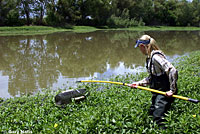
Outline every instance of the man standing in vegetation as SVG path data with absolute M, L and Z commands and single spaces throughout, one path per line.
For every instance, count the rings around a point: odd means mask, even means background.
M 152 103 L 149 110 L 149 114 L 153 116 L 153 120 L 160 126 L 161 126 L 165 125 L 162 123 L 166 120 L 163 119 L 164 115 L 169 109 L 171 105 L 174 100 L 175 99 L 171 97 L 172 95 L 177 93 L 177 85 L 178 73 L 174 66 L 167 60 L 166 61 L 166 57 L 156 44 L 156 41 L 148 35 L 142 35 L 140 39 L 136 41 L 136 43 L 135 47 L 139 47 L 142 53 L 147 56 L 146 61 L 146 67 L 148 71 L 149 75 L 149 77 L 145 78 L 142 80 L 129 85 L 133 88 L 136 86 L 145 86 L 149 85 L 150 87 L 151 88 L 162 91 L 166 92 L 166 95 L 164 95 L 153 93 L 152 98 Z

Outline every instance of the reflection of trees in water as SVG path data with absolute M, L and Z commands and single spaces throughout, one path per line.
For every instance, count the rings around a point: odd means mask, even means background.
M 112 66 L 110 67 L 114 67 L 118 66 L 119 62 L 120 61 L 129 61 L 127 65 L 131 66 L 134 62 L 134 60 L 136 61 L 138 60 L 133 59 L 130 60 L 130 57 L 134 57 L 134 55 L 139 57 L 143 57 L 141 55 L 137 54 L 138 52 L 133 53 L 134 49 L 133 45 L 131 45 L 133 39 L 136 38 L 137 33 L 133 32 L 109 32 L 101 31 L 101 32 L 82 34 L 71 34 L 61 35 L 63 36 L 62 41 L 56 39 L 56 43 L 58 43 L 58 51 L 57 51 L 62 61 L 62 65 L 59 70 L 63 73 L 63 75 L 71 77 L 77 77 L 92 75 L 95 73 L 93 72 L 98 72 L 102 73 L 106 71 L 107 63 L 108 63 Z M 125 37 L 121 39 L 117 38 L 115 37 L 120 35 Z M 91 38 L 88 41 L 87 38 Z M 132 38 L 131 40 L 128 38 Z
M 31 92 L 39 88 L 46 88 L 56 82 L 60 72 L 62 76 L 73 77 L 85 77 L 92 75 L 96 72 L 102 73 L 107 70 L 107 64 L 110 64 L 111 69 L 119 66 L 119 62 L 123 62 L 127 68 L 132 66 L 133 64 L 140 65 L 144 65 L 145 57 L 140 53 L 139 49 L 134 49 L 136 39 L 143 34 L 148 34 L 155 38 L 161 49 L 168 55 L 172 55 L 177 54 L 181 55 L 189 51 L 200 49 L 198 42 L 200 41 L 199 32 L 157 32 L 159 31 L 151 32 L 112 31 L 97 31 L 99 32 L 87 33 L 59 33 L 42 36 L 29 36 L 7 37 L 0 37 L 0 69 L 3 73 L 3 75 L 9 75 L 9 91 L 12 96 L 17 95 L 16 91 L 20 91 L 20 93 L 24 93 Z
M 154 36 L 156 40 L 161 49 L 168 55 L 170 56 L 175 54 L 182 55 L 186 52 L 188 52 L 200 49 L 200 45 L 198 45 L 200 40 L 200 32 L 198 31 L 178 31 L 177 32 L 171 31 L 160 32 L 154 31 L 155 32 L 150 31 L 152 32 L 146 32 L 146 34 L 150 34 L 153 38 Z
M 10 94 L 14 96 L 14 95 L 18 94 L 17 91 L 21 93 L 33 92 L 40 87 L 41 88 L 46 88 L 47 86 L 51 86 L 57 79 L 58 78 L 58 74 L 55 70 L 56 70 L 56 62 L 57 57 L 52 53 L 48 53 L 48 47 L 46 43 L 45 42 L 44 37 L 35 37 L 29 36 L 25 37 L 9 37 L 10 39 L 5 43 L 9 45 L 0 45 L 2 47 L 1 50 L 3 50 L 3 54 L 1 58 L 2 60 L 6 60 L 7 66 L 0 70 L 4 71 L 4 75 L 8 75 L 9 77 L 8 90 Z M 5 65 L 4 64 L 1 59 L 1 61 L 1 65 Z

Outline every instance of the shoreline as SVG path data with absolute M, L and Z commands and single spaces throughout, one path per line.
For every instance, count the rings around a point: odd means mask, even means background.
M 100 28 L 88 26 L 74 26 L 67 28 L 56 27 L 44 26 L 21 26 L 17 27 L 0 27 L 0 36 L 6 36 L 23 35 L 34 35 L 49 34 L 57 32 L 68 32 L 83 33 L 92 32 L 100 30 L 120 30 L 137 31 L 200 31 L 200 27 L 180 27 L 162 26 L 144 26 L 125 28 L 110 28 L 104 27 Z
M 34 92 L 33 94 L 29 94 L 20 96 L 13 96 L 9 98 L 6 98 L 0 97 L 0 105 L 1 107 L 1 103 L 2 103 L 7 100 L 11 100 L 9 99 L 14 100 L 16 98 L 31 97 L 33 97 L 38 94 L 45 94 L 46 92 L 46 90 L 51 92 L 54 93 L 60 92 L 60 90 L 64 91 L 62 90 L 64 89 L 56 90 L 49 91 L 52 89 L 47 89 L 49 88 L 45 89 L 44 89 L 41 91 Z M 187 60 L 191 58 L 192 60 L 191 56 L 192 56 L 196 57 L 194 55 L 195 53 L 199 55 L 200 55 L 200 50 L 195 50 L 197 51 L 193 51 L 185 55 L 178 57 L 175 59 L 173 59 L 178 61 L 171 62 L 178 68 L 182 68 L 181 69 L 183 68 L 179 65 L 183 62 L 185 62 L 185 60 Z M 111 76 L 105 80 L 109 81 L 115 79 L 122 76 L 123 77 L 125 77 L 125 75 L 133 75 L 129 73 L 123 75 L 121 74 L 113 76 Z M 139 72 L 141 73 L 136 74 L 136 76 L 141 77 L 147 76 L 148 73 L 145 71 L 143 72 Z M 196 72 L 198 77 L 199 75 L 200 77 L 200 73 Z M 199 58 L 200 56 L 198 57 L 196 58 Z

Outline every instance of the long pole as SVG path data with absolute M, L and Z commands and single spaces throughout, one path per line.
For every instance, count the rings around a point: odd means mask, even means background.
M 125 83 L 118 82 L 106 81 L 92 80 L 82 80 L 80 81 L 76 81 L 79 82 L 85 82 L 100 83 L 107 83 L 120 85 L 129 86 L 129 84 Z M 160 94 L 165 95 L 166 95 L 166 92 L 161 91 L 145 87 L 141 86 L 136 86 L 134 87 L 140 89 L 144 90 L 149 91 Z M 197 103 L 200 101 L 198 100 L 192 99 L 190 98 L 177 95 L 172 95 L 172 97 L 188 101 L 195 103 Z

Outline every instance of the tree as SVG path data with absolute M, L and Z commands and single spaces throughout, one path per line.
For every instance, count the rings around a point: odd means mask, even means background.
M 58 25 L 61 19 L 60 18 L 60 17 L 57 12 L 57 1 L 55 0 L 48 0 L 48 3 L 46 7 L 46 11 L 47 17 L 45 19 L 46 23 L 51 26 L 54 25 L 52 26 Z
M 199 26 L 200 24 L 200 0 L 193 0 L 192 2 L 188 2 L 188 0 L 0 0 L 0 26 L 9 25 L 7 26 L 20 25 L 28 25 L 32 24 L 43 25 L 43 24 L 57 26 L 70 26 L 67 24 L 74 25 L 84 25 L 101 26 L 108 25 L 112 24 L 112 20 L 122 23 L 118 26 L 125 25 L 134 25 L 137 23 L 148 25 L 159 25 L 188 26 L 186 25 Z
M 191 4 L 192 12 L 193 13 L 192 16 L 193 16 L 192 21 L 192 25 L 200 27 L 200 0 L 193 0 Z
M 43 18 L 46 12 L 46 8 L 47 6 L 48 0 L 35 0 L 34 8 L 33 11 L 36 17 L 36 23 L 39 25 L 43 24 Z
M 21 15 L 22 16 L 20 17 L 25 16 L 26 20 L 26 24 L 29 25 L 30 25 L 31 21 L 30 19 L 30 15 L 32 12 L 34 6 L 32 5 L 34 5 L 34 1 L 32 0 L 18 0 L 18 7 Z
M 92 24 L 90 25 L 99 26 L 106 25 L 107 20 L 112 14 L 112 2 L 109 0 L 86 0 L 84 4 L 86 9 L 85 11 L 87 16 L 91 16 L 92 22 Z
M 176 12 L 177 20 L 176 25 L 183 26 L 191 26 L 192 22 L 193 14 L 192 16 L 193 12 L 192 9 L 189 3 L 187 2 L 189 1 L 183 0 L 179 2 L 178 5 L 178 9 L 177 7 Z
M 57 4 L 58 8 L 57 6 L 57 10 L 58 14 L 62 17 L 62 23 L 73 23 L 71 24 L 75 23 L 74 24 L 78 21 L 80 20 L 80 10 L 77 2 L 79 1 L 77 0 L 59 0 Z
M 154 3 L 154 12 L 153 17 L 154 15 L 153 23 L 151 24 L 156 25 L 163 25 L 165 21 L 166 15 L 165 17 L 166 13 L 166 1 L 164 0 L 155 0 Z
M 14 0 L 0 0 L 0 26 L 2 25 L 6 25 L 10 26 L 15 25 L 19 25 L 19 15 L 20 17 L 18 10 L 18 8 L 16 8 L 17 4 L 18 3 Z
M 168 2 L 167 0 L 165 7 L 166 5 L 166 13 L 165 22 L 167 25 L 176 26 L 177 16 L 176 15 L 177 5 L 178 1 L 176 0 L 169 0 Z

